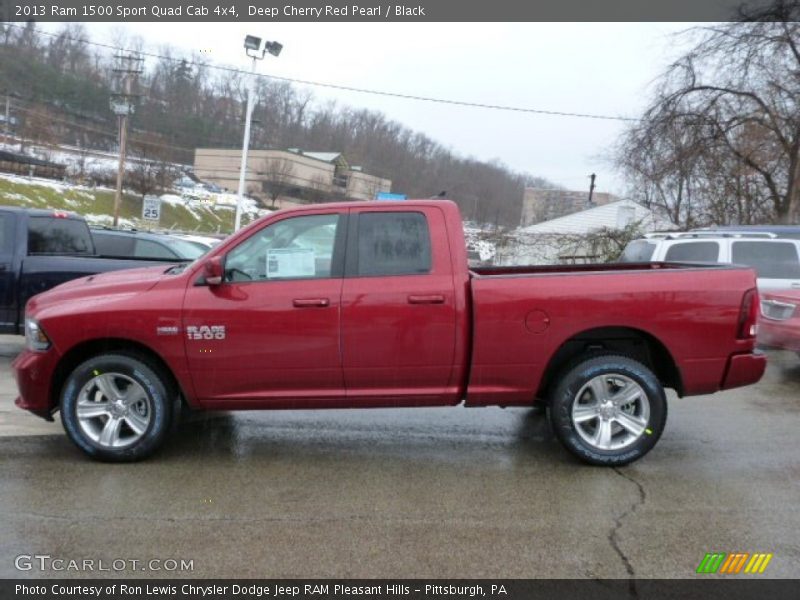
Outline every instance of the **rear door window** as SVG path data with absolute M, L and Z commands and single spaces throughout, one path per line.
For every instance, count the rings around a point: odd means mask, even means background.
M 140 258 L 170 259 L 174 259 L 178 258 L 175 252 L 174 252 L 164 245 L 153 241 L 141 239 L 136 239 L 136 242 L 134 256 Z
M 431 269 L 431 242 L 427 221 L 423 213 L 417 212 L 376 212 L 372 213 L 361 213 L 358 218 L 358 242 L 356 275 L 367 276 L 418 274 L 428 273 Z
M 736 264 L 740 264 L 756 268 L 758 278 L 783 279 L 800 279 L 800 263 L 796 244 L 792 242 L 737 241 L 732 243 L 732 254 L 731 261 Z
M 11 254 L 12 250 L 13 231 L 12 227 L 13 221 L 10 214 L 0 212 L 0 255 Z
M 110 233 L 98 232 L 94 232 L 93 235 L 97 253 L 102 256 L 113 257 L 133 257 L 134 243 L 135 239 L 131 236 L 125 235 L 117 235 Z
M 691 242 L 683 242 L 671 244 L 667 251 L 665 257 L 665 261 L 682 262 L 718 262 L 719 258 L 719 243 L 712 241 L 693 241 Z
M 79 254 L 90 255 L 94 253 L 94 247 L 89 229 L 85 222 L 77 219 L 63 218 L 44 216 L 31 216 L 29 220 L 28 254 L 66 254 L 70 255 Z

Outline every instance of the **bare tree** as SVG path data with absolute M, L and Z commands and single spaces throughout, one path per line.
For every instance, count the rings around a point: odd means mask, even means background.
M 270 208 L 275 208 L 277 199 L 281 196 L 286 194 L 294 185 L 293 173 L 295 168 L 289 160 L 277 159 L 265 160 L 263 168 L 258 172 L 265 177 L 262 186 L 262 190 L 270 200 Z
M 45 149 L 49 151 L 55 144 L 56 138 L 56 126 L 51 117 L 47 106 L 42 104 L 36 104 L 28 108 L 18 108 L 17 111 L 20 115 L 20 125 L 18 129 L 20 137 L 20 143 L 21 151 L 24 151 L 26 140 L 28 140 L 33 144 Z
M 163 139 L 156 134 L 147 133 L 139 135 L 131 141 L 132 159 L 129 163 L 128 182 L 132 189 L 138 191 L 143 199 L 147 195 L 161 192 L 169 187 L 179 174 L 175 166 L 169 162 L 169 146 L 165 145 Z
M 618 152 L 618 162 L 634 184 L 634 192 L 644 204 L 663 207 L 676 223 L 687 226 L 710 222 L 775 220 L 788 223 L 800 219 L 800 105 L 800 0 L 776 0 L 769 8 L 743 13 L 740 21 L 696 29 L 686 33 L 697 37 L 693 49 L 673 64 L 661 78 L 654 101 L 641 122 L 626 132 Z

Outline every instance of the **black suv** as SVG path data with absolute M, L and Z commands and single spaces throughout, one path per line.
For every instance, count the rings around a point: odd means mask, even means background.
M 203 254 L 204 250 L 186 240 L 175 237 L 168 234 L 148 232 L 133 230 L 122 230 L 93 228 L 91 231 L 97 253 L 103 257 L 160 259 L 182 261 L 195 259 Z

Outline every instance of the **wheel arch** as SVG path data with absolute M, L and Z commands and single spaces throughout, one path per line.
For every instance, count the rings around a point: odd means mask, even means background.
M 186 394 L 167 362 L 154 350 L 141 342 L 122 338 L 101 338 L 84 341 L 70 348 L 60 359 L 54 370 L 50 390 L 50 401 L 51 411 L 55 411 L 59 404 L 61 391 L 70 373 L 80 364 L 91 357 L 116 352 L 129 355 L 140 356 L 164 373 L 167 380 L 164 382 L 173 396 L 177 395 L 182 403 L 186 403 Z
M 680 371 L 672 355 L 667 348 L 657 337 L 641 329 L 622 326 L 613 326 L 588 329 L 575 334 L 563 342 L 551 357 L 548 363 L 536 394 L 537 398 L 547 399 L 557 381 L 558 374 L 568 365 L 578 360 L 584 355 L 589 356 L 593 353 L 604 352 L 619 354 L 641 362 L 653 372 L 664 387 L 675 389 L 679 396 L 683 396 L 683 385 Z

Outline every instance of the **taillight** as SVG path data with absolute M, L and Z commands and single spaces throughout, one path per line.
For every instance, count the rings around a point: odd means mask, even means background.
M 749 290 L 744 294 L 740 310 L 737 337 L 739 339 L 752 339 L 756 337 L 757 331 L 757 324 L 760 307 L 760 300 L 757 290 L 754 288 Z

